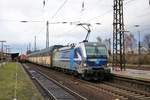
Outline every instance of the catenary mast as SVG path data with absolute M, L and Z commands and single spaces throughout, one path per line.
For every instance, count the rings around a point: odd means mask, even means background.
M 113 70 L 115 66 L 119 66 L 121 69 L 122 71 L 123 67 L 125 70 L 125 54 L 124 39 L 124 25 L 123 10 L 123 0 L 114 0 L 113 13 Z

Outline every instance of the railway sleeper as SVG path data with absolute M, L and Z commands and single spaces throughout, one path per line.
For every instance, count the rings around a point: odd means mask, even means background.
M 126 78 L 119 76 L 114 76 L 113 80 L 111 81 L 117 84 L 123 84 L 124 86 L 131 87 L 135 89 L 141 90 L 144 91 L 150 92 L 150 87 L 149 82 L 145 81 L 141 81 L 134 79 L 135 80 L 127 78 Z
M 148 93 L 144 91 L 139 90 L 132 88 L 130 88 L 118 85 L 119 84 L 114 84 L 106 82 L 104 83 L 115 87 L 120 88 L 124 90 L 131 91 L 135 93 L 142 94 L 140 95 L 150 96 L 150 93 Z
M 111 91 L 113 93 L 117 95 L 123 96 L 129 99 L 130 100 L 142 100 L 138 98 L 140 97 L 144 97 L 138 94 L 137 96 L 134 96 L 135 94 L 128 93 L 127 91 L 122 91 L 119 89 L 112 88 Z M 107 91 L 110 91 L 110 87 L 103 86 L 100 88 L 102 88 Z M 121 92 L 120 93 L 120 91 L 121 91 Z
M 140 96 L 142 97 L 138 96 L 140 97 L 136 96 L 138 99 L 139 100 L 150 100 L 150 97 L 144 97 Z
M 119 91 L 121 91 L 130 95 L 135 96 L 142 97 L 140 96 L 145 97 L 145 95 L 143 94 L 138 93 L 134 92 L 121 89 L 116 89 Z
M 119 94 L 118 94 L 115 92 L 113 92 L 110 90 L 102 88 L 99 88 L 99 90 L 107 94 L 109 94 L 116 97 L 117 98 L 118 98 L 122 100 L 128 100 L 128 98 Z

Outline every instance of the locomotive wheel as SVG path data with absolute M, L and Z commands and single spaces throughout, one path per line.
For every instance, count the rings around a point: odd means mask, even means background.
M 90 79 L 90 77 L 86 74 L 85 73 L 81 75 L 82 79 L 89 81 Z
M 83 74 L 85 73 L 81 74 L 81 78 L 84 79 L 85 78 L 85 74 Z
M 79 76 L 78 72 L 75 71 L 73 74 L 76 78 L 77 77 Z
M 97 80 L 101 81 L 104 80 L 105 76 L 104 78 L 104 75 L 99 75 L 101 76 L 97 76 Z M 94 78 L 94 80 L 95 80 L 95 79 Z

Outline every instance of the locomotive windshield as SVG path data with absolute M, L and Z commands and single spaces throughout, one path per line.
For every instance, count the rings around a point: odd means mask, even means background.
M 86 52 L 87 56 L 94 56 L 107 55 L 107 52 L 106 47 L 102 46 L 86 46 L 85 49 L 86 47 Z

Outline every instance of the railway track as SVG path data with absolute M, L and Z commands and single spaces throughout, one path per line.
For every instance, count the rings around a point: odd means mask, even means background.
M 107 82 L 94 83 L 88 82 L 81 80 L 80 81 L 86 84 L 86 86 L 90 87 L 96 90 L 96 89 L 100 91 L 111 95 L 116 97 L 117 98 L 121 99 L 122 100 L 150 100 L 150 93 L 145 91 L 140 90 L 132 88 L 132 87 L 123 86 L 115 83 Z
M 93 85 L 94 87 L 93 88 L 97 87 L 99 89 L 104 92 L 109 93 L 111 95 L 113 95 L 122 100 L 150 100 L 150 94 L 146 92 L 144 92 L 137 90 L 126 87 L 125 87 L 111 83 L 105 82 L 103 83 Z
M 150 100 L 150 93 L 143 91 L 139 90 L 129 87 L 122 86 L 117 84 L 106 82 L 103 83 L 105 84 L 113 87 L 113 90 L 117 90 L 117 88 L 120 92 L 119 95 L 124 97 L 125 98 L 129 99 L 130 100 Z M 114 92 L 115 94 L 115 91 Z
M 147 92 L 150 92 L 150 82 L 147 80 L 141 80 L 129 78 L 128 77 L 116 76 L 114 74 L 113 79 L 111 82 L 117 84 L 122 84 L 122 85 L 127 87 L 131 87 L 135 89 Z
M 86 86 L 90 87 L 94 89 L 96 89 L 100 91 L 111 95 L 116 97 L 117 98 L 121 99 L 122 100 L 150 100 L 150 94 L 149 92 L 138 89 L 132 88 L 134 87 L 122 86 L 123 85 L 116 83 L 118 84 L 110 82 L 103 81 L 105 82 L 96 83 L 88 82 L 81 80 L 80 81 L 86 84 Z M 133 79 L 133 81 L 135 85 L 135 81 Z M 146 81 L 146 85 L 148 84 Z M 143 82 L 142 84 L 144 84 Z M 131 80 L 130 81 L 131 83 Z
M 150 100 L 150 93 L 148 92 L 143 91 L 136 89 L 135 89 L 131 87 L 127 87 L 119 85 L 114 83 L 108 82 L 103 82 L 97 83 L 87 82 L 83 80 L 78 80 L 85 85 L 87 87 L 89 87 L 93 89 L 98 90 L 101 92 L 103 92 L 107 94 L 111 95 L 119 99 L 120 100 Z
M 68 83 L 69 80 L 71 84 L 76 83 L 78 83 L 78 86 L 83 86 L 92 90 L 98 91 L 100 94 L 100 92 L 104 94 L 106 94 L 110 96 L 112 96 L 119 99 L 120 100 L 150 100 L 150 93 L 146 91 L 142 91 L 137 89 L 135 89 L 131 87 L 123 86 L 120 84 L 118 84 L 110 82 L 101 82 L 97 83 L 89 82 L 79 79 L 75 78 L 75 80 L 73 79 L 68 75 L 63 74 L 67 77 L 65 80 L 65 81 L 61 80 L 57 80 L 63 84 L 69 84 L 64 82 L 66 82 L 66 79 Z M 46 74 L 49 75 L 49 70 L 48 72 L 47 68 L 39 67 L 37 67 L 37 69 L 45 71 L 44 73 L 48 73 Z M 59 74 L 60 72 L 55 73 L 57 74 L 57 73 Z M 100 99 L 96 99 L 94 100 L 98 100 Z M 88 99 L 90 100 L 89 97 Z M 113 100 L 112 98 L 111 100 Z M 95 93 L 96 95 L 96 92 Z
M 24 64 L 23 65 L 26 70 L 30 74 L 32 79 L 36 80 L 36 81 L 45 91 L 45 92 L 49 95 L 50 99 L 55 100 L 87 100 L 86 98 L 82 96 L 68 88 L 64 86 L 55 80 L 51 78 L 50 78 L 46 75 L 38 70 L 31 68 L 28 66 Z

